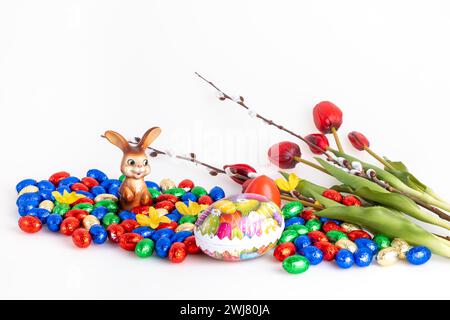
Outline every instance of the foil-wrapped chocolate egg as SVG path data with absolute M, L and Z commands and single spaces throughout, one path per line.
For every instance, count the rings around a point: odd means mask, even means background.
M 411 247 L 407 242 L 403 240 L 398 238 L 394 238 L 391 243 L 391 246 L 396 249 L 399 255 L 399 258 L 403 260 L 406 259 L 406 254 L 409 250 Z
M 377 263 L 382 266 L 390 266 L 398 262 L 399 256 L 399 255 L 396 249 L 392 247 L 388 247 L 379 251 L 377 255 Z

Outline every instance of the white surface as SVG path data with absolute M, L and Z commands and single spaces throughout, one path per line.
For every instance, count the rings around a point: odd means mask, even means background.
M 164 132 L 153 146 L 183 153 L 194 151 L 200 159 L 213 164 L 250 162 L 267 174 L 266 150 L 271 144 L 290 137 L 251 118 L 231 103 L 217 101 L 213 90 L 194 76 L 194 71 L 200 72 L 230 93 L 243 95 L 252 108 L 292 129 L 305 134 L 314 131 L 311 108 L 323 98 L 335 102 L 346 114 L 341 136 L 352 130 L 361 130 L 371 139 L 374 150 L 407 162 L 411 169 L 446 198 L 450 199 L 448 170 L 441 167 L 450 157 L 448 142 L 450 51 L 448 39 L 450 5 L 449 1 L 284 1 L 273 7 L 273 1 L 4 1 L 0 2 L 0 100 L 2 148 L 0 255 L 0 298 L 249 298 L 298 299 L 329 298 L 449 298 L 449 261 L 436 257 L 422 268 L 400 263 L 388 269 L 375 266 L 365 269 L 338 270 L 333 264 L 324 263 L 299 276 L 288 275 L 270 255 L 243 263 L 222 263 L 204 256 L 190 257 L 180 266 L 155 258 L 142 260 L 110 244 L 79 250 L 72 245 L 70 238 L 44 231 L 34 235 L 26 235 L 18 230 L 14 186 L 21 179 L 30 177 L 42 179 L 59 170 L 67 170 L 79 177 L 95 166 L 118 177 L 120 151 L 99 137 L 106 129 L 114 129 L 130 137 L 142 134 L 149 126 L 160 125 Z M 151 180 L 191 178 L 208 188 L 219 184 L 230 194 L 239 192 L 240 188 L 224 177 L 210 177 L 206 171 L 189 164 L 174 162 L 162 157 L 152 161 Z M 297 173 L 318 183 L 331 185 L 332 180 L 307 168 L 299 167 Z M 309 157 L 309 151 L 302 145 L 304 154 Z

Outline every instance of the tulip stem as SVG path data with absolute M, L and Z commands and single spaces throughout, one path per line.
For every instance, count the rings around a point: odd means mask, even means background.
M 395 170 L 395 168 L 384 159 L 377 154 L 368 147 L 365 147 L 364 150 L 370 154 L 373 157 L 385 166 L 386 167 Z
M 331 130 L 335 140 L 337 146 L 339 151 L 343 153 L 344 153 L 344 151 L 340 140 L 336 129 L 335 127 L 332 127 Z
M 302 163 L 307 165 L 313 168 L 323 172 L 329 175 L 329 171 L 328 173 L 325 169 L 318 165 L 307 160 L 303 159 L 299 157 L 294 157 L 294 160 L 298 162 L 298 163 Z
M 281 199 L 288 201 L 297 201 L 303 204 L 304 206 L 311 207 L 317 210 L 322 210 L 325 208 L 321 206 L 314 203 L 313 203 L 289 196 L 282 194 L 281 195 Z

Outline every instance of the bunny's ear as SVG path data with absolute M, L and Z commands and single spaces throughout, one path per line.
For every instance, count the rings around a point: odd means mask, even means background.
M 143 151 L 148 148 L 155 139 L 160 135 L 161 131 L 162 130 L 158 127 L 154 127 L 150 129 L 145 133 L 137 146 L 137 147 Z
M 110 130 L 105 132 L 105 136 L 108 140 L 110 142 L 118 147 L 124 152 L 126 152 L 129 148 L 130 147 L 128 142 L 127 141 L 123 136 L 118 133 Z

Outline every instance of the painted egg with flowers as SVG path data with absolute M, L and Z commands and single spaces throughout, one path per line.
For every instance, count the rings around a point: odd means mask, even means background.
M 197 244 L 204 253 L 216 259 L 230 261 L 237 261 L 250 259 L 262 256 L 276 245 L 284 228 L 284 219 L 278 206 L 263 196 L 249 193 L 244 193 L 219 200 L 211 205 L 200 214 L 196 223 L 194 232 Z

